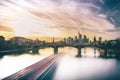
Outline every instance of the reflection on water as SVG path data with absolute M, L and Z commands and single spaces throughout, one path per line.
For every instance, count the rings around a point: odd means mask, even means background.
M 39 52 L 40 55 L 45 56 L 53 55 L 54 53 L 53 48 L 47 48 L 43 49 L 40 49 Z
M 99 52 L 100 51 L 96 50 L 96 53 L 93 48 L 86 48 L 81 50 L 82 52 L 82 58 L 78 58 L 74 57 L 77 55 L 77 49 L 75 48 L 70 47 L 67 47 L 63 48 L 59 48 L 58 53 L 61 54 L 65 54 L 65 56 L 64 56 L 59 64 L 58 69 L 57 67 L 56 73 L 54 79 L 61 80 L 74 80 L 78 78 L 81 79 L 83 78 L 88 79 L 88 78 L 92 79 L 93 77 L 95 78 L 108 75 L 116 75 L 115 72 L 117 68 L 117 71 L 119 66 L 120 68 L 119 62 L 114 59 L 104 59 L 96 58 L 99 56 Z M 13 56 L 11 55 L 7 55 L 0 59 L 0 79 L 1 79 L 18 71 L 38 61 L 50 55 L 54 54 L 53 52 L 53 48 L 48 48 L 44 49 L 40 49 L 39 52 L 39 56 L 38 54 L 34 55 L 30 54 L 25 54 Z M 112 72 L 114 73 L 110 74 L 108 74 Z M 116 65 L 117 64 L 118 64 L 118 68 Z
M 88 48 L 90 47 L 86 48 L 82 48 L 82 54 L 81 52 L 82 57 L 99 57 L 100 54 L 98 50 L 93 48 Z
M 61 54 L 72 56 L 76 56 L 77 54 L 77 49 L 72 47 L 63 47 L 65 48 L 60 48 L 58 49 L 58 53 Z
M 118 72 L 120 69 L 117 69 L 116 71 L 116 67 L 119 66 L 120 68 L 120 62 L 119 65 L 116 65 L 117 61 L 113 59 L 107 59 L 109 60 L 94 58 L 77 58 L 68 56 L 64 56 L 64 57 L 61 61 L 61 62 L 56 71 L 56 73 L 54 79 L 55 80 L 111 80 L 112 78 L 113 77 L 119 77 L 120 73 L 120 72 Z M 119 75 L 117 76 L 115 75 Z
M 86 47 L 88 48 L 83 48 L 81 49 L 81 53 L 82 57 L 99 57 L 100 54 L 98 50 L 96 49 L 95 51 L 94 48 L 92 48 Z M 70 47 L 66 47 L 64 48 L 59 48 L 58 53 L 59 53 L 71 56 L 76 56 L 78 53 L 77 48 Z

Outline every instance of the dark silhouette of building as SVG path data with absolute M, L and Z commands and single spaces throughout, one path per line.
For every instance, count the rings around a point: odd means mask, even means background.
M 82 40 L 82 33 L 81 35 L 78 31 L 78 35 L 79 41 L 80 43 Z
M 87 40 L 87 36 L 85 34 L 83 37 L 83 42 L 85 42 L 86 44 Z
M 95 44 L 96 42 L 97 41 L 95 35 L 93 41 Z
M 5 38 L 2 36 L 0 36 L 0 50 L 3 50 L 5 46 Z
M 65 37 L 64 39 L 64 43 L 67 43 L 67 39 Z
M 78 40 L 77 36 L 75 36 L 74 41 L 75 43 L 79 41 Z
M 99 37 L 99 42 L 98 40 L 99 44 L 100 46 L 102 42 L 102 37 Z

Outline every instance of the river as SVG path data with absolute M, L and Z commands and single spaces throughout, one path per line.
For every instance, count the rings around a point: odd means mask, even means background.
M 95 54 L 93 48 L 83 48 L 82 51 L 82 57 L 76 57 L 77 53 L 77 49 L 75 48 L 70 47 L 66 47 L 64 48 L 59 48 L 58 54 L 63 54 L 65 55 L 59 63 L 60 64 L 57 69 L 55 74 L 54 77 L 55 80 L 63 80 L 67 79 L 69 80 L 86 79 L 101 79 L 106 77 L 106 79 L 110 79 L 108 77 L 110 76 L 111 80 L 114 76 L 115 77 L 119 76 L 120 72 L 120 61 L 115 59 L 109 59 L 99 58 L 99 54 L 100 54 L 98 50 L 97 49 Z M 51 48 L 45 48 L 47 49 L 43 49 L 39 50 L 39 54 L 32 54 L 31 51 L 28 53 L 24 53 L 20 55 L 6 55 L 1 58 L 0 59 L 0 79 L 4 78 L 22 69 L 23 69 L 28 66 L 32 65 L 32 64 L 37 62 L 48 56 L 52 55 L 53 53 L 53 49 Z

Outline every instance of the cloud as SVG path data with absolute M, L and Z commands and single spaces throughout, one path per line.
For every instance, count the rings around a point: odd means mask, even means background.
M 101 14 L 105 14 L 107 16 L 106 19 L 108 21 L 113 24 L 116 28 L 119 27 L 120 27 L 120 23 L 119 25 L 120 21 L 119 19 L 118 19 L 120 15 L 119 16 L 120 12 L 120 0 L 104 0 L 103 3 L 104 3 L 101 7 L 100 5 L 101 9 Z
M 105 31 L 109 32 L 113 32 L 111 33 L 118 32 L 120 33 L 120 28 L 116 29 L 109 29 Z
M 4 25 L 0 25 L 0 31 L 12 32 L 13 32 L 13 29 L 5 26 Z
M 107 0 L 2 0 L 0 1 L 1 11 L 2 15 L 0 15 L 1 16 L 5 18 L 10 19 L 8 22 L 11 27 L 17 32 L 19 33 L 23 33 L 23 31 L 27 34 L 31 34 L 38 35 L 53 36 L 53 34 L 59 35 L 60 36 L 64 36 L 62 35 L 70 32 L 68 31 L 71 31 L 69 35 L 75 34 L 75 31 L 87 32 L 91 32 L 95 34 L 101 34 L 113 32 L 110 30 L 114 30 L 114 33 L 119 33 L 119 32 L 115 26 L 107 20 L 107 16 L 109 16 L 105 14 L 111 9 L 109 8 L 113 7 L 117 2 L 117 0 L 115 0 L 116 2 L 113 1 L 113 4 L 112 4 Z M 23 30 L 22 30 L 23 27 L 27 28 Z M 52 34 L 52 35 L 50 34 L 51 32 Z M 112 37 L 114 35 L 113 33 Z M 4 5 L 6 6 L 3 6 Z

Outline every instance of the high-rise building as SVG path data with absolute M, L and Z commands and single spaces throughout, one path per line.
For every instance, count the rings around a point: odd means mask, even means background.
M 64 43 L 67 43 L 67 39 L 65 37 L 64 39 Z
M 100 45 L 102 41 L 102 37 L 99 37 L 99 43 Z
M 54 36 L 53 38 L 53 44 L 55 41 Z
M 87 42 L 87 38 L 85 34 L 83 37 L 83 42 Z
M 97 41 L 95 35 L 93 41 L 95 44 L 96 42 Z
M 79 41 L 78 40 L 77 36 L 75 36 L 74 41 L 75 43 Z
M 82 40 L 82 33 L 81 35 L 78 31 L 78 37 L 80 43 Z

